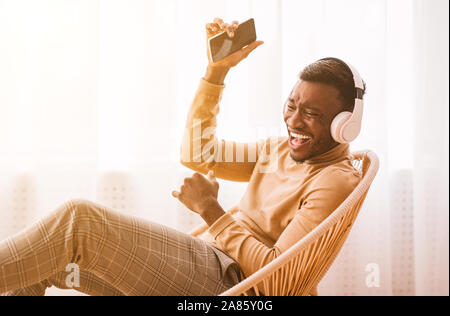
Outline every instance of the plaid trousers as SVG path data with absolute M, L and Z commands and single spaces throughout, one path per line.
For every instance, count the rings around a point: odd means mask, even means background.
M 218 295 L 240 281 L 240 270 L 238 264 L 224 253 L 202 240 L 156 223 L 125 215 L 89 201 L 81 200 L 73 200 L 66 203 L 49 215 L 30 227 L 0 243 L 0 292 L 4 295 L 44 295 L 47 287 L 54 286 L 64 289 L 71 288 L 66 281 L 72 270 L 66 271 L 68 264 L 76 264 L 79 268 L 79 281 L 73 289 L 91 295 L 126 296 L 155 296 L 159 295 L 176 296 Z

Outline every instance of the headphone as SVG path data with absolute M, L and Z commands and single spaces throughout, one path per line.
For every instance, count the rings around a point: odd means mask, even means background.
M 330 57 L 321 59 L 322 60 L 334 60 L 339 62 L 348 68 L 348 70 L 352 73 L 356 92 L 353 112 L 345 111 L 338 113 L 332 122 L 330 130 L 333 138 L 336 142 L 343 143 L 349 143 L 355 139 L 360 133 L 363 110 L 363 105 L 364 83 L 358 72 L 350 65 L 339 59 Z

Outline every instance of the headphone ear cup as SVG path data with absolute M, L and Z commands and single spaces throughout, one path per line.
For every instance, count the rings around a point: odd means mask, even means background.
M 345 140 L 343 136 L 346 125 L 351 118 L 352 114 L 352 112 L 344 111 L 345 112 L 340 112 L 333 120 L 330 129 L 331 135 L 336 142 L 342 143 L 346 143 L 349 142 Z

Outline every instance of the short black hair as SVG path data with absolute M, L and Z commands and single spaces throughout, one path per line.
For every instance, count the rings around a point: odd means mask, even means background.
M 336 88 L 340 92 L 341 98 L 344 104 L 343 110 L 352 112 L 354 107 L 354 100 L 356 96 L 356 91 L 352 72 L 346 63 L 341 60 L 336 58 L 328 57 L 319 60 L 305 67 L 300 73 L 299 78 L 305 81 L 322 83 L 330 85 Z M 366 85 L 364 82 L 364 87 L 362 95 L 364 95 L 366 90 Z

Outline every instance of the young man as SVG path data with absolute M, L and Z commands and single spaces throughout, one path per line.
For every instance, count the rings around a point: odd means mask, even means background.
M 343 110 L 350 110 L 356 94 L 351 71 L 343 62 L 335 59 L 320 60 L 305 68 L 289 96 L 283 111 L 289 137 L 251 144 L 236 144 L 219 140 L 214 135 L 223 83 L 227 73 L 262 43 L 258 41 L 216 63 L 210 62 L 190 109 L 181 151 L 183 164 L 198 172 L 186 179 L 178 192 L 173 190 L 172 195 L 203 218 L 209 226 L 208 231 L 199 239 L 158 224 L 123 215 L 91 202 L 82 200 L 70 201 L 30 228 L 0 243 L 0 293 L 4 292 L 8 295 L 43 295 L 46 288 L 53 285 L 62 288 L 69 288 L 75 282 L 66 282 L 70 271 L 65 268 L 79 267 L 79 281 L 74 289 L 93 295 L 217 295 L 240 281 L 241 275 L 248 276 L 278 256 L 315 227 L 343 202 L 360 180 L 360 174 L 352 167 L 348 144 L 337 144 L 330 134 L 330 126 L 334 117 Z M 238 205 L 239 211 L 235 217 L 225 213 L 217 201 L 219 186 L 214 176 L 225 179 L 249 182 L 248 189 Z M 238 24 L 228 25 L 218 19 L 206 26 L 208 38 L 225 30 L 232 36 Z

